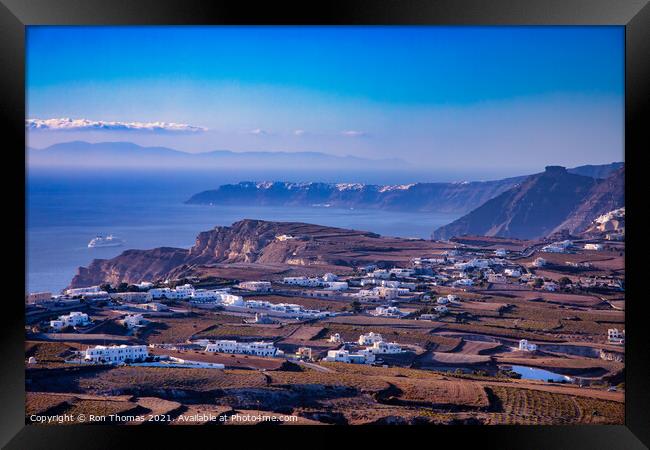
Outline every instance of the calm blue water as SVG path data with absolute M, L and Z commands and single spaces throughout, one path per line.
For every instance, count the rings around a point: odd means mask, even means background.
M 457 218 L 447 214 L 425 213 L 400 213 L 372 210 L 346 210 L 327 208 L 292 208 L 239 206 L 227 207 L 188 205 L 183 204 L 193 193 L 246 179 L 286 179 L 280 173 L 265 178 L 255 174 L 241 175 L 194 173 L 111 173 L 75 174 L 29 173 L 27 187 L 27 291 L 57 291 L 67 286 L 79 266 L 86 266 L 95 258 L 110 258 L 129 248 L 146 249 L 163 246 L 190 247 L 198 233 L 218 225 L 228 225 L 243 218 L 304 222 L 373 231 L 384 235 L 428 238 L 432 230 Z M 123 247 L 88 249 L 87 244 L 96 234 L 112 234 L 126 241 Z M 383 182 L 376 179 L 370 179 L 365 182 Z
M 512 368 L 513 371 L 520 374 L 523 379 L 527 379 L 547 381 L 550 380 L 558 382 L 561 381 L 569 381 L 572 379 L 569 377 L 552 372 L 542 369 L 532 367 L 513 365 Z

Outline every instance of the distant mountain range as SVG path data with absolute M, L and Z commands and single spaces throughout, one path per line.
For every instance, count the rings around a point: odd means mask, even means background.
M 92 143 L 81 141 L 63 142 L 41 149 L 28 148 L 28 164 L 33 167 L 126 168 L 197 168 L 206 169 L 215 168 L 278 169 L 314 167 L 321 169 L 352 168 L 376 169 L 381 168 L 385 169 L 394 168 L 396 164 L 407 166 L 405 162 L 399 159 L 369 159 L 350 156 L 339 156 L 317 152 L 284 152 L 262 151 L 236 152 L 225 150 L 218 150 L 199 153 L 188 153 L 164 147 L 145 147 L 129 142 L 114 142 Z
M 313 206 L 347 208 L 365 208 L 401 211 L 423 211 L 465 214 L 525 181 L 528 176 L 522 176 L 493 181 L 442 183 L 416 183 L 400 185 L 380 185 L 353 183 L 329 183 L 307 182 L 303 183 L 283 182 L 243 182 L 223 185 L 216 189 L 200 192 L 191 197 L 186 203 L 194 204 L 237 205 L 242 204 L 276 206 Z M 592 180 L 594 175 L 605 176 L 620 168 L 623 162 L 599 166 L 582 166 L 569 169 L 569 173 L 588 176 Z
M 548 166 L 544 172 L 527 177 L 524 181 L 483 204 L 457 220 L 434 231 L 432 238 L 437 239 L 446 239 L 454 236 L 475 235 L 509 237 L 525 239 L 544 237 L 559 231 L 566 230 L 572 233 L 582 231 L 589 226 L 594 219 L 600 215 L 624 206 L 624 165 L 619 165 L 613 172 L 591 167 L 586 172 L 602 175 L 610 173 L 605 179 L 575 174 L 559 166 Z

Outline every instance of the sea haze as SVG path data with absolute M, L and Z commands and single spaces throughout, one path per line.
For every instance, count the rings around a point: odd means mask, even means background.
M 29 170 L 27 186 L 27 291 L 59 291 L 67 286 L 79 266 L 87 266 L 93 258 L 110 258 L 129 248 L 146 249 L 164 246 L 189 248 L 198 233 L 218 225 L 227 225 L 245 218 L 285 221 L 297 221 L 364 230 L 395 236 L 428 238 L 433 229 L 455 220 L 459 216 L 450 214 L 308 207 L 215 206 L 189 205 L 184 203 L 192 194 L 227 183 L 235 183 L 245 179 L 251 180 L 348 181 L 371 183 L 402 183 L 407 181 L 403 177 L 389 172 L 321 173 L 314 172 L 288 173 L 252 172 L 222 173 L 202 171 L 132 171 L 67 171 Z M 113 234 L 125 240 L 125 245 L 120 247 L 88 249 L 87 244 L 96 234 Z

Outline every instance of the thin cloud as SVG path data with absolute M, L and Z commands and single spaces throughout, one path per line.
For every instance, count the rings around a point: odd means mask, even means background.
M 50 119 L 26 119 L 26 128 L 30 130 L 80 131 L 87 130 L 110 131 L 139 131 L 162 132 L 176 132 L 180 133 L 187 132 L 194 133 L 207 131 L 206 128 L 186 124 L 170 122 L 134 122 L 112 121 L 103 121 L 84 119 L 56 118 Z
M 297 129 L 293 131 L 293 134 L 296 136 L 302 136 L 306 134 L 306 131 L 301 129 Z
M 260 128 L 257 128 L 252 130 L 248 133 L 250 134 L 258 136 L 263 136 L 271 134 L 267 131 Z
M 366 133 L 362 131 L 354 130 L 346 130 L 340 133 L 343 134 L 341 135 L 348 137 L 361 137 L 366 136 Z

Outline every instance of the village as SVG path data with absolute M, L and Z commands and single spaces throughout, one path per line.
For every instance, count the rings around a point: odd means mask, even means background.
M 155 370 L 163 386 L 167 375 L 177 379 L 178 371 L 210 370 L 216 378 L 247 372 L 274 373 L 319 374 L 325 384 L 338 385 L 337 374 L 349 372 L 343 366 L 371 367 L 383 376 L 395 370 L 411 370 L 439 380 L 471 380 L 493 394 L 491 383 L 525 389 L 599 399 L 604 402 L 622 402 L 624 386 L 624 243 L 615 239 L 565 239 L 535 242 L 493 238 L 465 237 L 454 240 L 447 250 L 412 257 L 403 267 L 388 267 L 378 263 L 354 268 L 352 272 L 299 276 L 274 275 L 264 279 L 212 279 L 190 278 L 146 281 L 131 285 L 102 285 L 68 289 L 60 294 L 34 292 L 26 297 L 28 390 L 47 397 L 49 388 L 40 381 L 49 370 L 66 375 L 73 386 L 86 376 L 95 377 L 122 367 L 148 374 Z M 429 398 L 431 405 L 452 400 Z M 92 370 L 75 375 L 74 368 Z M 289 408 L 296 412 L 302 407 L 297 403 Z

